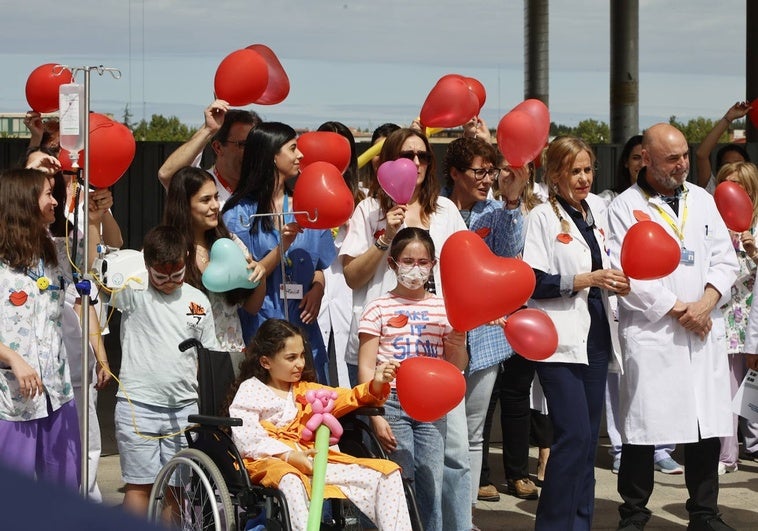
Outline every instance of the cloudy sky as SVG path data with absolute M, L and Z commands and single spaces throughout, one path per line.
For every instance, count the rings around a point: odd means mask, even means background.
M 91 76 L 91 109 L 121 116 L 127 103 L 137 120 L 155 113 L 175 115 L 188 124 L 199 125 L 204 107 L 212 100 L 214 72 L 222 58 L 233 51 L 255 43 L 266 44 L 277 54 L 291 80 L 289 98 L 275 106 L 251 106 L 266 119 L 289 122 L 292 126 L 316 128 L 324 120 L 340 120 L 351 126 L 370 129 L 388 120 L 406 124 L 416 117 L 427 94 L 441 76 L 454 72 L 481 80 L 488 93 L 482 116 L 492 126 L 523 98 L 523 0 L 72 0 L 0 0 L 4 28 L 0 34 L 0 59 L 4 76 L 0 89 L 0 112 L 22 112 L 28 108 L 23 90 L 29 73 L 37 66 L 52 61 L 74 66 L 103 65 L 120 69 L 122 78 Z M 673 115 L 681 119 L 699 116 L 718 119 L 734 101 L 745 99 L 745 0 L 640 0 L 640 125 L 644 127 Z M 609 122 L 609 0 L 553 0 L 550 5 L 550 108 L 553 121 L 573 125 L 587 117 Z

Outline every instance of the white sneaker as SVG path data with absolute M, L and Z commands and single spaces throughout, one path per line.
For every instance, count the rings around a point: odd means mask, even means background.
M 718 467 L 718 475 L 723 475 L 727 473 L 734 472 L 738 471 L 738 467 L 737 463 L 729 465 L 721 462 L 719 462 Z

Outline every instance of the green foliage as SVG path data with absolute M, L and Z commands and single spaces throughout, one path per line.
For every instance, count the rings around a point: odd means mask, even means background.
M 581 121 L 574 127 L 558 124 L 551 122 L 550 127 L 550 137 L 567 135 L 581 138 L 591 144 L 607 144 L 610 140 L 610 129 L 608 124 L 604 122 L 591 119 L 586 119 Z
M 180 122 L 178 117 L 174 116 L 167 118 L 162 115 L 153 114 L 149 123 L 142 119 L 133 129 L 133 133 L 136 140 L 141 141 L 174 141 L 183 142 L 189 139 L 197 130 L 196 128 L 191 128 Z
M 671 116 L 669 120 L 669 124 L 679 129 L 690 143 L 699 143 L 705 138 L 715 125 L 717 121 L 700 117 L 691 119 L 686 123 L 678 121 L 675 116 Z M 728 142 L 729 135 L 727 130 L 719 139 L 718 142 Z

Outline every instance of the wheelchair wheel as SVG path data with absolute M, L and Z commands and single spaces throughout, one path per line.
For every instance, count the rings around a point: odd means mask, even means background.
M 148 519 L 153 522 L 168 525 L 171 529 L 194 530 L 232 531 L 236 529 L 236 520 L 233 506 L 228 489 L 218 468 L 206 454 L 196 449 L 182 449 L 159 472 L 150 494 L 148 509 Z

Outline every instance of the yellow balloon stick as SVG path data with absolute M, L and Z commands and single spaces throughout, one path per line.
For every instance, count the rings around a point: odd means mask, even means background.
M 364 166 L 380 152 L 384 142 L 384 138 L 382 138 L 373 145 L 371 146 L 357 158 L 357 164 L 358 168 L 362 168 Z M 426 127 L 425 133 L 427 138 L 444 130 L 444 128 L 434 127 Z

